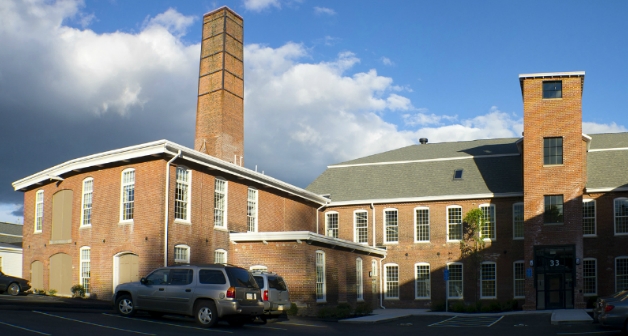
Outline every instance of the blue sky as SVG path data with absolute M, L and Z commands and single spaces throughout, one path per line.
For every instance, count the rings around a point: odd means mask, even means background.
M 417 143 L 421 136 L 437 142 L 520 136 L 522 129 L 522 104 L 518 78 L 520 73 L 586 71 L 583 101 L 584 132 L 591 133 L 625 132 L 628 101 L 628 1 L 550 1 L 320 1 L 240 0 L 220 1 L 37 1 L 1 0 L 0 44 L 0 112 L 5 122 L 0 123 L 0 152 L 5 160 L 0 166 L 0 221 L 21 222 L 22 193 L 12 191 L 11 182 L 70 159 L 164 138 L 192 148 L 193 140 L 202 14 L 225 4 L 245 18 L 245 166 L 305 188 L 327 165 Z

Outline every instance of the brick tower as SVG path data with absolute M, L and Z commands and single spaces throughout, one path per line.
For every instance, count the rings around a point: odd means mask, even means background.
M 193 147 L 197 150 L 235 164 L 242 165 L 244 149 L 244 122 L 243 99 L 244 90 L 243 79 L 243 18 L 227 7 L 222 7 L 204 15 L 199 76 L 195 142 Z
M 523 308 L 529 310 L 542 309 L 585 308 L 581 288 L 582 280 L 582 268 L 579 263 L 582 258 L 582 196 L 586 181 L 586 143 L 589 139 L 582 134 L 582 99 L 584 72 L 524 74 L 519 76 L 523 98 L 524 113 L 523 160 L 524 170 L 524 238 L 526 277 L 525 288 L 526 300 Z

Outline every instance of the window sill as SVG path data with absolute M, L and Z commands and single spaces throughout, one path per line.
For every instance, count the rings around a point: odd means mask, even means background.
M 597 238 L 597 234 L 592 234 L 590 235 L 583 235 L 583 238 Z
M 514 296 L 513 299 L 525 299 L 525 296 Z
M 319 304 L 325 304 L 328 302 L 325 300 L 317 300 L 316 303 Z
M 227 228 L 223 227 L 216 226 L 215 225 L 213 229 L 219 231 L 229 232 Z
M 387 245 L 397 245 L 399 244 L 398 240 L 397 242 L 385 242 L 382 244 Z
M 398 298 L 384 298 L 385 301 L 400 301 L 400 299 Z
M 560 226 L 564 225 L 564 223 L 544 223 L 545 226 Z
M 174 224 L 190 225 L 193 224 L 189 221 L 181 219 L 175 219 L 174 222 Z
M 125 220 L 121 221 L 117 224 L 120 225 L 127 225 L 135 223 L 132 221 L 134 220 Z
M 565 166 L 564 163 L 562 164 L 544 164 L 543 166 L 544 168 L 557 167 L 563 167 Z
M 416 300 L 414 301 L 429 300 L 432 298 L 428 297 L 419 297 L 414 299 Z
M 498 297 L 494 296 L 481 296 L 480 299 L 483 300 L 494 300 Z
M 522 237 L 513 237 L 513 240 L 517 240 L 522 241 L 525 239 Z
M 414 241 L 415 244 L 427 244 L 431 243 L 429 240 L 427 241 Z
M 79 230 L 86 229 L 91 229 L 92 227 L 92 225 L 90 224 L 88 225 L 83 225 L 79 227 Z
M 44 232 L 42 231 L 34 231 L 33 234 L 41 234 Z
M 624 233 L 614 233 L 615 236 L 624 236 L 628 235 L 628 232 Z
M 190 263 L 189 260 L 176 260 L 175 258 L 174 262 L 180 264 L 188 264 Z

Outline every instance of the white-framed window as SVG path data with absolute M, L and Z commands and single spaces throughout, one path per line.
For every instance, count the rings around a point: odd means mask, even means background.
M 525 298 L 525 265 L 524 261 L 515 261 L 513 264 L 513 273 L 514 285 L 513 283 L 514 291 L 514 298 Z
M 227 251 L 223 249 L 216 249 L 214 255 L 214 263 L 219 264 L 226 264 L 228 261 Z
M 372 265 L 371 274 L 373 277 L 377 277 L 378 275 L 378 264 L 377 260 L 373 259 L 372 261 Z
M 174 246 L 174 262 L 177 263 L 190 263 L 190 247 L 186 245 L 180 244 Z
M 448 297 L 452 299 L 459 299 L 463 298 L 463 263 L 450 263 L 446 265 L 449 272 L 449 290 Z
M 325 215 L 325 235 L 330 237 L 337 238 L 338 238 L 338 232 L 339 226 L 338 222 L 339 220 L 339 216 L 338 212 L 333 211 L 331 212 L 327 212 Z
M 43 226 L 43 214 L 44 196 L 44 192 L 43 190 L 39 190 L 36 194 L 35 220 L 34 227 L 34 231 L 35 233 L 42 232 Z
M 614 201 L 614 220 L 615 234 L 618 235 L 628 234 L 628 198 L 621 197 L 623 198 L 616 198 Z
M 175 201 L 175 219 L 186 221 L 190 221 L 191 190 L 192 175 L 192 171 L 186 167 L 178 166 L 176 169 L 176 178 Z
M 82 205 L 81 222 L 81 226 L 91 226 L 92 222 L 92 213 L 93 191 L 93 178 L 90 177 L 83 180 L 82 189 Z
M 258 190 L 249 186 L 247 194 L 247 232 L 258 232 Z
M 133 220 L 134 216 L 134 205 L 135 173 L 135 169 L 131 168 L 122 171 L 121 196 L 121 206 L 120 221 L 128 221 Z
M 592 199 L 583 199 L 583 221 L 582 219 L 583 227 L 583 236 L 596 236 L 596 201 Z
M 415 242 L 430 242 L 430 215 L 428 207 L 418 207 L 414 209 L 415 229 Z
M 364 300 L 363 291 L 363 263 L 361 258 L 356 258 L 356 289 L 357 301 L 362 301 Z
M 583 267 L 583 296 L 597 296 L 597 275 L 596 258 L 584 258 L 582 263 Z
M 90 247 L 82 247 L 80 250 L 80 283 L 83 287 L 85 291 L 85 295 L 90 293 L 90 277 L 91 277 L 90 273 L 91 263 L 90 259 L 91 251 Z
M 214 226 L 227 229 L 227 192 L 228 190 L 227 181 L 221 178 L 217 177 L 215 179 L 214 206 Z
M 481 298 L 496 298 L 496 262 L 483 262 L 481 265 Z
M 399 299 L 399 266 L 396 264 L 384 264 L 384 288 L 385 292 L 384 295 L 385 299 Z
M 316 251 L 316 302 L 326 302 L 326 277 L 325 253 L 322 251 Z
M 462 206 L 447 206 L 447 227 L 448 235 L 447 241 L 458 241 L 462 239 Z
M 481 228 L 481 235 L 484 239 L 488 239 L 495 240 L 496 238 L 496 226 L 495 205 L 493 204 L 481 204 L 480 208 L 483 214 L 484 223 Z
M 431 297 L 430 290 L 430 267 L 429 263 L 416 263 L 415 266 L 415 299 L 428 299 Z
M 524 204 L 521 202 L 513 204 L 513 239 L 517 240 L 524 239 Z
M 384 243 L 394 243 L 398 242 L 398 209 L 384 209 Z
M 364 244 L 368 243 L 368 212 L 364 210 L 355 210 L 354 213 L 354 241 L 357 243 L 364 243 Z
M 628 257 L 623 256 L 615 258 L 615 290 L 616 292 L 621 290 L 628 289 Z

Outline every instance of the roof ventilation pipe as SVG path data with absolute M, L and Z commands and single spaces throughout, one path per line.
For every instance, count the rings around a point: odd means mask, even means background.
M 426 138 L 420 138 L 419 140 L 420 144 L 426 144 L 428 143 L 428 139 Z

